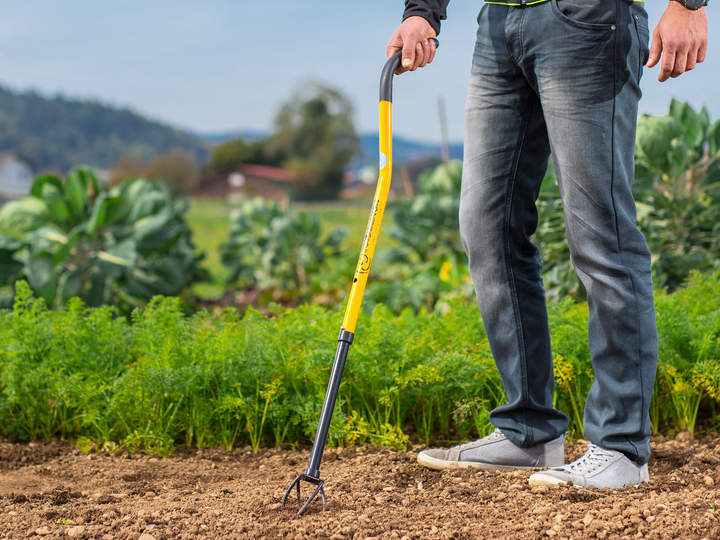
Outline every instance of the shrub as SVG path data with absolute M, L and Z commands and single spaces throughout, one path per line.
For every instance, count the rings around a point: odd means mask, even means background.
M 300 213 L 285 209 L 275 202 L 255 198 L 245 201 L 230 217 L 230 239 L 219 247 L 223 264 L 233 271 L 228 281 L 244 288 L 257 289 L 273 300 L 307 300 L 312 292 L 311 277 L 318 274 L 328 260 L 343 255 L 340 246 L 346 235 L 346 228 L 335 228 L 327 235 L 323 236 L 319 217 L 306 213 Z

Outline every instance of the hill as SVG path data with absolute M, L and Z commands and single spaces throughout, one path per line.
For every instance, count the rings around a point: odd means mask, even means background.
M 0 87 L 0 151 L 13 150 L 31 159 L 39 170 L 52 169 L 62 173 L 79 164 L 86 164 L 103 169 L 112 167 L 122 154 L 130 154 L 141 160 L 148 160 L 158 154 L 178 150 L 191 155 L 198 164 L 204 163 L 208 156 L 207 145 L 189 134 L 161 123 L 149 120 L 129 110 L 111 107 L 94 101 L 84 101 L 68 99 L 62 97 L 46 98 L 34 92 L 18 93 Z
M 416 141 L 396 135 L 393 138 L 393 158 L 395 163 L 399 165 L 422 159 L 433 157 L 442 158 L 441 145 Z M 375 133 L 360 135 L 360 154 L 351 163 L 348 169 L 356 171 L 366 166 L 377 166 L 379 154 L 379 135 Z M 272 134 L 268 131 L 254 130 L 236 130 L 236 131 L 212 133 L 194 133 L 196 137 L 210 144 L 220 144 L 241 136 L 246 143 L 266 138 Z M 450 159 L 463 159 L 463 142 L 452 142 L 450 146 Z
M 431 157 L 442 158 L 442 152 L 441 145 L 415 141 L 394 135 L 393 140 L 393 160 L 395 164 L 400 165 L 414 161 Z M 368 165 L 376 166 L 379 155 L 379 134 L 366 134 L 361 136 L 361 144 L 362 156 L 356 158 L 350 166 L 350 170 L 356 170 Z M 463 143 L 450 143 L 450 158 L 462 160 L 463 154 Z

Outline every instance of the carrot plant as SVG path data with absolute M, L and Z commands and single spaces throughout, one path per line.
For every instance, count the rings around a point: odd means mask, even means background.
M 13 311 L 0 311 L 0 431 L 26 440 L 59 437 L 77 441 L 80 448 L 116 452 L 122 449 L 167 455 L 177 445 L 199 447 L 248 445 L 255 452 L 263 445 L 308 444 L 314 437 L 336 346 L 335 331 L 342 317 L 342 305 L 329 310 L 312 304 L 293 309 L 270 305 L 268 314 L 249 309 L 242 317 L 229 310 L 184 316 L 178 298 L 154 298 L 129 321 L 111 307 L 88 308 L 75 298 L 61 311 L 49 310 L 24 282 L 18 282 Z M 348 360 L 330 434 L 330 444 L 338 446 L 368 442 L 401 449 L 411 438 L 428 444 L 456 442 L 484 435 L 491 429 L 488 412 L 505 401 L 505 395 L 476 306 L 459 298 L 447 298 L 434 312 L 406 309 L 398 315 L 381 305 L 359 318 L 356 343 Z M 650 412 L 654 430 L 697 432 L 699 410 L 715 416 L 720 395 L 720 287 L 718 276 L 694 274 L 674 293 L 656 292 L 657 317 L 660 333 L 660 367 Z M 555 405 L 569 415 L 573 434 L 582 435 L 582 411 L 593 378 L 587 341 L 587 305 L 566 301 L 548 304 L 556 372 Z M 706 426 L 720 424 L 716 416 Z

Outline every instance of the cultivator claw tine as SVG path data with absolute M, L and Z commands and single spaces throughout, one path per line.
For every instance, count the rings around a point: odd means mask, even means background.
M 287 490 L 282 500 L 282 505 L 285 506 L 288 498 L 294 487 L 297 489 L 297 494 L 298 506 L 301 506 L 301 501 L 300 484 L 302 480 L 305 480 L 318 486 L 316 488 L 305 503 L 298 511 L 298 515 L 301 516 L 320 492 L 323 506 L 322 510 L 326 510 L 326 498 L 323 487 L 324 481 L 306 474 L 299 474 L 293 481 Z

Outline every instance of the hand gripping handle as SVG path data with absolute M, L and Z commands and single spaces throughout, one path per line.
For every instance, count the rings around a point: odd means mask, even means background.
M 380 90 L 379 97 L 380 101 L 392 102 L 392 86 L 394 73 L 400 64 L 402 56 L 402 51 L 399 51 L 389 58 L 383 69 L 380 82 Z M 435 38 L 429 38 L 435 41 L 436 49 L 439 47 L 439 41 Z

